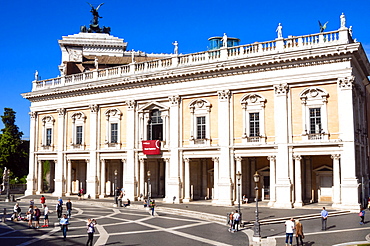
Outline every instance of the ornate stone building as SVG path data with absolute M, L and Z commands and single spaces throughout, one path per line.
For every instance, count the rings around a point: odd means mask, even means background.
M 369 86 L 370 65 L 361 44 L 353 39 L 343 22 L 338 30 L 302 36 L 280 37 L 271 41 L 229 47 L 225 45 L 217 49 L 190 54 L 150 54 L 126 50 L 127 43 L 106 33 L 81 33 L 65 37 L 59 41 L 62 52 L 61 77 L 33 82 L 32 91 L 22 96 L 31 101 L 30 162 L 26 194 L 38 194 L 48 189 L 56 196 L 76 194 L 82 187 L 93 198 L 112 195 L 115 187 L 124 187 L 128 198 L 133 200 L 147 195 L 150 182 L 151 197 L 162 198 L 167 202 L 185 202 L 201 199 L 210 199 L 217 204 L 232 204 L 238 197 L 236 173 L 241 172 L 241 193 L 251 201 L 255 198 L 253 175 L 257 172 L 261 175 L 259 199 L 268 200 L 271 207 L 297 207 L 316 202 L 329 202 L 339 208 L 357 208 L 369 195 Z M 143 152 L 142 141 L 157 139 L 155 148 L 160 147 L 160 154 L 148 155 Z M 48 163 L 49 175 L 45 178 L 45 163 Z

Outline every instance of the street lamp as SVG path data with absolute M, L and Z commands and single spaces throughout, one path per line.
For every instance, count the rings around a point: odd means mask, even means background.
M 151 175 L 150 171 L 147 171 L 148 183 L 148 196 L 147 205 L 148 209 L 150 207 L 150 203 L 151 189 L 150 177 Z
M 117 177 L 118 171 L 116 170 L 118 169 L 114 170 L 114 178 L 115 182 L 113 183 L 115 184 L 114 187 L 114 194 L 115 202 L 116 206 L 118 204 L 117 189 Z
M 260 176 L 257 171 L 253 176 L 254 180 L 256 187 L 255 185 L 256 195 L 256 209 L 255 214 L 256 218 L 254 224 L 254 233 L 253 238 L 257 239 L 258 241 L 261 237 L 260 230 L 259 216 L 258 207 L 258 185 L 260 180 Z
M 238 183 L 237 181 L 238 189 L 238 211 L 240 215 L 240 220 L 239 218 L 240 224 L 241 226 L 242 224 L 242 217 L 241 208 L 240 193 L 240 189 L 241 181 L 240 183 L 242 175 L 240 171 L 239 170 L 236 174 L 237 179 Z

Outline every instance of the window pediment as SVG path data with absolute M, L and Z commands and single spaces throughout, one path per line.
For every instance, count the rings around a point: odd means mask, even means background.
M 74 121 L 72 122 L 77 121 L 81 121 L 85 122 L 86 118 L 85 114 L 81 112 L 76 112 L 71 115 L 71 119 Z
M 204 109 L 208 111 L 209 112 L 211 107 L 212 107 L 211 103 L 208 100 L 204 99 L 193 99 L 189 104 L 189 107 L 193 113 L 195 109 L 196 110 L 200 110 Z
M 309 87 L 311 88 L 307 88 L 300 93 L 300 98 L 302 101 L 303 102 L 319 100 L 322 101 L 326 101 L 329 95 L 324 89 L 317 87 Z
M 168 111 L 168 107 L 160 103 L 156 102 L 150 102 L 144 105 L 140 108 L 139 108 L 138 112 L 141 113 L 151 111 L 155 109 L 158 109 L 160 111 Z

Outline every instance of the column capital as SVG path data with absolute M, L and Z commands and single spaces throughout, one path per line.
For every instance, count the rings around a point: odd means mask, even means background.
M 276 156 L 269 156 L 266 158 L 270 161 L 275 161 L 276 160 Z
M 99 105 L 95 104 L 90 104 L 89 106 L 91 113 L 97 113 L 99 109 Z
M 340 154 L 332 154 L 331 157 L 331 159 L 335 160 L 339 160 L 341 156 Z
M 234 159 L 239 162 L 243 161 L 242 160 L 242 157 L 240 156 L 235 156 Z
M 171 95 L 173 96 L 169 96 L 168 98 L 170 102 L 171 106 L 178 106 L 181 100 L 181 97 L 178 95 Z
M 30 112 L 29 113 L 31 119 L 36 119 L 38 114 L 38 113 L 34 111 L 32 111 Z
M 217 91 L 218 99 L 221 100 L 228 100 L 230 98 L 231 94 L 232 93 L 228 90 L 219 90 L 221 91 Z
M 276 95 L 285 95 L 287 94 L 289 90 L 289 86 L 286 83 L 282 84 L 274 85 L 275 96 Z
M 65 108 L 58 108 L 57 110 L 58 114 L 60 117 L 65 116 L 66 111 Z
M 190 162 L 190 158 L 183 158 L 183 160 L 185 163 L 189 163 Z
M 355 76 L 348 76 L 350 77 L 338 78 L 337 82 L 340 89 L 344 90 L 345 89 L 352 89 L 355 78 Z
M 219 160 L 219 157 L 212 157 L 212 161 L 215 162 L 217 162 L 218 164 Z
M 302 159 L 301 155 L 293 155 L 293 159 L 297 161 L 300 161 Z
M 135 100 L 126 100 L 125 102 L 128 107 L 129 110 L 133 110 L 136 104 Z

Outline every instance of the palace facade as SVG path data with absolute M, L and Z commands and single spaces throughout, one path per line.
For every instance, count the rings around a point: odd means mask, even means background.
M 64 37 L 58 41 L 62 52 L 61 77 L 41 81 L 35 78 L 31 92 L 21 95 L 31 101 L 30 161 L 26 195 L 49 191 L 56 196 L 72 196 L 82 188 L 90 198 L 102 198 L 113 194 L 116 187 L 124 187 L 128 198 L 136 200 L 150 193 L 151 197 L 162 198 L 166 202 L 186 202 L 202 199 L 211 199 L 214 204 L 232 204 L 238 200 L 238 190 L 252 202 L 255 198 L 255 185 L 253 176 L 256 172 L 260 175 L 258 199 L 269 201 L 269 206 L 289 208 L 317 202 L 333 203 L 333 207 L 356 209 L 369 197 L 369 86 L 370 65 L 361 43 L 353 39 L 350 31 L 343 22 L 338 30 L 302 36 L 279 37 L 271 41 L 235 46 L 225 45 L 203 52 L 188 54 L 153 54 L 136 51 L 127 51 L 127 42 L 106 33 L 81 33 Z M 155 144 L 150 148 L 160 150 L 159 155 L 143 152 L 143 143 Z

